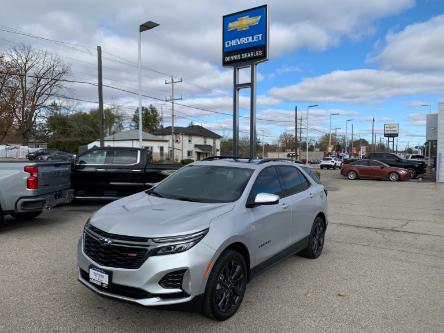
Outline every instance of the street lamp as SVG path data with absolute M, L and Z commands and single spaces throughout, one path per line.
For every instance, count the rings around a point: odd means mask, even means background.
M 431 142 L 427 141 L 427 137 L 426 135 L 426 139 L 428 147 L 428 166 L 431 166 Z M 432 108 L 431 104 L 424 104 L 420 106 L 423 107 L 429 107 L 429 114 L 431 114 L 432 113 L 431 108 Z
M 309 105 L 307 108 L 307 121 L 306 138 L 306 165 L 308 165 L 308 154 L 309 148 L 308 150 L 309 133 L 309 109 L 312 108 L 319 106 L 320 105 Z
M 142 100 L 141 67 L 141 33 L 145 31 L 150 30 L 158 26 L 159 24 L 151 21 L 147 21 L 139 26 L 138 52 L 138 89 L 139 105 L 138 109 L 139 121 L 139 147 L 142 148 L 142 125 L 143 127 L 142 118 Z
M 345 140 L 345 150 L 347 153 L 348 155 L 348 147 L 347 136 L 348 130 L 347 132 L 348 126 L 348 122 L 353 121 L 353 119 L 347 119 L 346 121 L 346 125 Z
M 329 136 L 329 140 L 328 151 L 331 152 L 331 141 L 332 127 L 331 129 L 332 116 L 335 116 L 340 114 L 338 113 L 330 113 L 330 125 Z
M 342 128 L 337 127 L 333 130 L 335 130 L 335 149 L 338 141 L 337 138 L 337 130 L 339 130 Z M 335 150 L 335 154 L 336 156 L 336 152 Z

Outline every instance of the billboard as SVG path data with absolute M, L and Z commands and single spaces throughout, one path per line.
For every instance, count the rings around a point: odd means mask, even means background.
M 267 60 L 268 54 L 268 18 L 267 5 L 261 6 L 223 16 L 223 43 L 222 47 L 223 53 L 223 66 L 234 66 Z
M 399 135 L 399 124 L 384 124 L 384 137 L 398 137 Z

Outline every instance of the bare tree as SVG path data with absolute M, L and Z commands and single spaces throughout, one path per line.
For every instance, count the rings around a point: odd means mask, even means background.
M 6 55 L 6 59 L 14 71 L 13 78 L 18 91 L 16 102 L 13 106 L 14 126 L 23 143 L 27 144 L 33 132 L 33 130 L 38 119 L 47 108 L 49 100 L 55 96 L 63 87 L 63 78 L 69 73 L 70 69 L 68 65 L 64 64 L 59 57 L 52 55 L 45 51 L 34 50 L 29 46 L 13 47 Z
M 15 103 L 17 90 L 11 77 L 12 72 L 11 67 L 5 59 L 4 55 L 0 55 L 0 144 L 9 133 L 13 123 L 13 105 L 14 101 Z

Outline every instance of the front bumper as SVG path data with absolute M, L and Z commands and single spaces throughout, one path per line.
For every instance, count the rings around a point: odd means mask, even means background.
M 27 212 L 40 211 L 46 208 L 51 208 L 63 204 L 69 204 L 73 200 L 74 194 L 73 189 L 67 189 L 38 196 L 26 197 L 19 198 L 16 203 L 16 207 L 15 208 L 16 212 L 24 213 Z
M 152 306 L 185 303 L 191 301 L 194 297 L 204 293 L 206 284 L 207 278 L 204 274 L 208 264 L 215 252 L 201 241 L 188 251 L 171 255 L 156 256 L 148 257 L 144 263 L 137 269 L 128 269 L 102 266 L 94 261 L 86 255 L 83 249 L 83 236 L 78 243 L 78 266 L 77 277 L 80 282 L 90 289 L 99 294 L 117 299 L 131 302 L 146 306 Z M 111 282 L 108 289 L 97 286 L 89 282 L 88 273 L 91 266 L 104 270 L 111 273 Z M 174 272 L 179 270 L 185 270 L 182 282 L 182 287 L 175 289 L 163 288 L 159 283 L 163 277 L 169 273 Z

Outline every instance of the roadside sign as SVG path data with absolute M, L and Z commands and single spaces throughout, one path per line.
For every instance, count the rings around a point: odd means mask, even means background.
M 235 67 L 241 64 L 247 64 L 255 63 L 267 60 L 268 54 L 268 20 L 267 5 L 261 6 L 230 14 L 223 16 L 223 66 L 230 67 Z
M 384 137 L 398 137 L 399 135 L 399 124 L 384 124 Z

